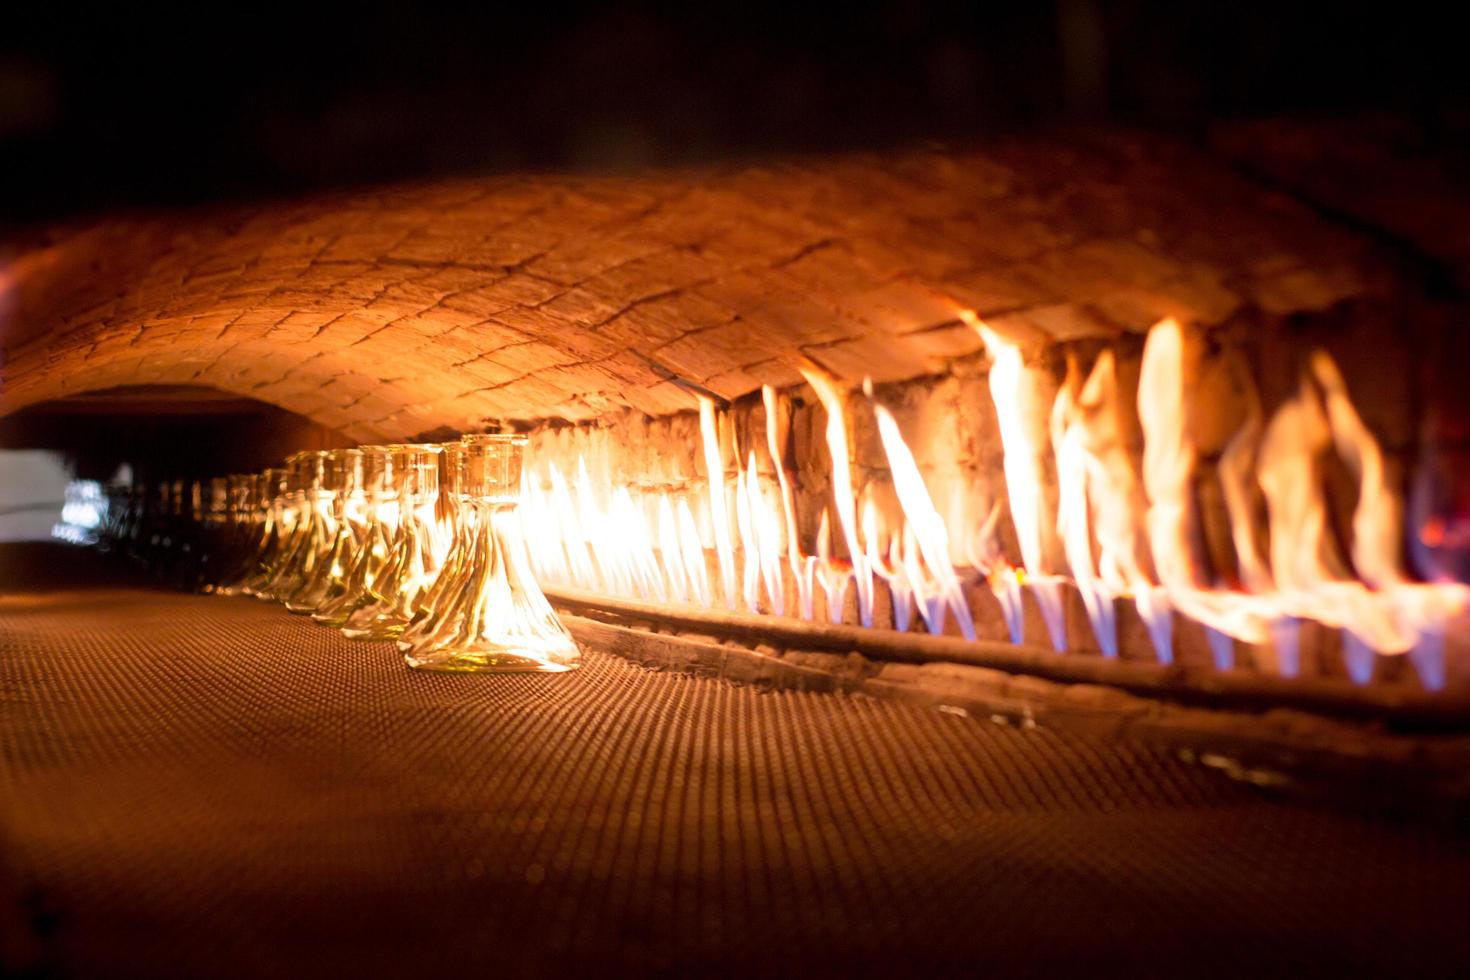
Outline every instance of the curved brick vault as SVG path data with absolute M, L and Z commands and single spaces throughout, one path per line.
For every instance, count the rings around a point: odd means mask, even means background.
M 658 415 L 692 407 L 681 378 L 731 398 L 769 383 L 795 383 L 792 356 L 807 352 L 841 375 L 888 381 L 932 372 L 978 348 L 972 333 L 954 320 L 955 302 L 971 305 L 1004 329 L 1060 340 L 1142 329 L 1165 313 L 1214 324 L 1249 306 L 1276 313 L 1322 308 L 1370 289 L 1368 243 L 1237 176 L 1217 160 L 1177 145 L 1118 134 L 1060 138 L 977 151 L 924 150 L 624 176 L 526 175 L 465 179 L 337 193 L 304 200 L 105 219 L 37 232 L 12 243 L 0 287 L 4 350 L 2 413 L 81 391 L 135 384 L 204 384 L 273 403 L 361 439 L 401 438 L 443 427 L 465 431 L 497 418 L 585 418 L 626 406 Z

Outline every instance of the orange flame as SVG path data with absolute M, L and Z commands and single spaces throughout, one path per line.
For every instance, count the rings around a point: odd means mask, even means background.
M 950 559 L 948 533 L 943 520 L 934 505 L 911 452 L 904 440 L 895 419 L 883 405 L 873 403 L 880 438 L 894 481 L 894 486 L 906 519 L 905 538 L 911 534 L 915 546 L 909 553 L 910 584 L 916 592 L 923 591 L 937 595 L 941 605 L 927 617 L 932 632 L 942 632 L 944 607 L 952 612 L 962 633 L 969 639 L 974 639 L 974 622 Z M 865 386 L 871 398 L 871 382 Z M 921 557 L 923 568 L 917 566 Z
M 692 601 L 707 606 L 711 601 L 710 588 L 704 550 L 693 514 L 687 499 L 680 499 L 677 509 L 679 547 Z
M 736 473 L 735 506 L 736 526 L 742 560 L 741 591 L 747 609 L 753 613 L 759 612 L 759 593 L 760 589 L 759 570 L 760 561 L 759 544 L 754 535 L 749 487 L 745 470 L 737 467 Z
M 1036 448 L 1027 420 L 1027 408 L 1035 401 L 1024 378 L 1024 368 L 1019 347 L 1007 341 L 970 311 L 964 309 L 959 315 L 978 332 L 992 361 L 989 377 L 989 385 L 999 424 L 1004 457 L 1003 464 L 1011 510 L 1025 569 L 1033 577 L 1043 575 L 1040 502 L 1043 498 Z
M 1155 570 L 1169 600 L 1179 611 L 1217 631 L 1253 643 L 1265 643 L 1270 634 L 1271 615 L 1268 608 L 1248 595 L 1208 589 L 1198 583 L 1192 536 L 1195 519 L 1192 481 L 1197 456 L 1189 435 L 1185 390 L 1187 369 L 1185 335 L 1178 322 L 1167 318 L 1152 327 L 1145 344 L 1138 391 L 1139 415 L 1144 434 L 1143 474 L 1148 503 L 1146 526 Z M 1233 495 L 1243 501 L 1244 492 L 1239 490 Z M 1236 528 L 1237 540 L 1246 532 Z
M 733 546 L 730 533 L 730 517 L 726 500 L 725 473 L 717 427 L 714 402 L 702 394 L 699 398 L 700 426 L 709 487 L 710 513 L 726 606 L 734 608 L 736 594 Z
M 1087 496 L 1087 458 L 1079 422 L 1070 419 L 1074 413 L 1073 380 L 1071 376 L 1059 393 L 1054 408 L 1052 421 L 1054 450 L 1057 466 L 1059 490 L 1059 507 L 1057 525 L 1074 582 L 1079 590 L 1101 650 L 1107 656 L 1117 656 L 1116 624 L 1112 602 L 1113 592 L 1099 579 L 1094 568 Z M 1076 373 L 1073 363 L 1070 373 Z
M 809 574 L 802 575 L 803 558 L 800 551 L 793 489 L 787 477 L 784 464 L 788 431 L 780 398 L 770 385 L 763 385 L 761 390 L 766 422 L 767 443 L 777 477 L 785 521 L 787 559 L 798 593 L 798 603 L 804 618 L 810 619 L 812 615 L 811 580 Z
M 910 627 L 912 589 L 903 571 L 898 553 L 899 545 L 897 541 L 891 540 L 877 507 L 871 499 L 866 499 L 863 506 L 862 523 L 866 551 L 865 558 L 869 568 L 888 585 L 894 628 L 900 632 L 906 632 Z M 888 558 L 884 556 L 884 544 L 887 544 Z
M 1050 409 L 1050 443 L 1060 484 L 1055 526 L 1102 651 L 1116 654 L 1115 600 L 1131 596 L 1151 630 L 1160 659 L 1170 659 L 1173 609 L 1205 625 L 1219 665 L 1232 664 L 1234 640 L 1275 645 L 1281 673 L 1295 671 L 1295 624 L 1308 618 L 1342 629 L 1349 674 L 1365 682 L 1380 655 L 1409 654 L 1428 688 L 1444 684 L 1442 643 L 1447 621 L 1470 606 L 1470 589 L 1458 584 L 1412 582 L 1401 568 L 1402 505 L 1391 484 L 1383 451 L 1354 407 L 1339 369 L 1325 353 L 1313 354 L 1298 390 L 1267 419 L 1247 382 L 1247 417 L 1225 447 L 1218 470 L 1238 576 L 1203 582 L 1195 486 L 1199 476 L 1189 395 L 1202 368 L 1199 346 L 1175 320 L 1160 321 L 1144 345 L 1137 399 L 1144 440 L 1142 467 L 1128 449 L 1116 358 L 1104 350 L 1085 377 L 1074 362 Z M 990 391 L 999 423 L 1010 512 L 1020 546 L 1020 569 L 1000 555 L 994 536 L 998 505 L 974 528 L 952 484 L 949 520 L 942 517 L 895 416 L 864 385 L 897 499 L 897 511 L 885 514 L 865 488 L 860 502 L 854 488 L 844 386 L 814 363 L 800 369 L 826 411 L 825 443 L 832 462 L 832 500 L 822 511 L 814 555 L 802 554 L 791 473 L 786 469 L 789 412 L 771 387 L 762 389 L 772 473 L 761 474 L 755 450 L 737 451 L 734 478 L 727 477 L 715 403 L 701 398 L 699 424 L 709 487 L 693 491 L 645 490 L 592 479 L 585 457 L 576 457 L 571 482 L 552 460 L 540 479 L 524 479 L 522 516 L 534 541 L 537 571 L 547 582 L 660 601 L 710 603 L 710 544 L 727 605 L 782 614 L 785 604 L 782 564 L 790 569 L 801 616 L 812 618 L 814 585 L 826 593 L 828 617 L 840 623 L 849 583 L 856 582 L 859 617 L 872 623 L 874 575 L 887 582 L 896 628 L 906 629 L 916 608 L 929 630 L 941 633 L 952 614 L 967 637 L 975 627 L 955 565 L 966 561 L 986 577 L 1004 612 L 1013 641 L 1022 642 L 1022 594 L 1035 598 L 1057 649 L 1064 649 L 1058 577 L 1043 566 L 1044 513 L 1037 403 L 1040 386 L 1015 345 L 965 311 L 991 356 Z M 1348 545 L 1339 551 L 1328 529 L 1323 460 L 1335 455 L 1355 475 L 1358 490 Z M 843 536 L 847 559 L 833 555 L 833 531 Z M 710 526 L 702 530 L 694 512 L 707 502 Z
M 1337 367 L 1323 351 L 1314 353 L 1299 391 L 1278 409 L 1262 432 L 1253 402 L 1245 423 L 1228 445 L 1221 461 L 1221 480 L 1241 574 L 1249 593 L 1202 589 L 1197 583 L 1190 537 L 1194 449 L 1187 435 L 1186 377 L 1193 369 L 1181 327 L 1167 319 L 1154 328 L 1146 342 L 1139 394 L 1140 417 L 1145 427 L 1145 482 L 1150 499 L 1149 530 L 1155 564 L 1173 602 L 1186 614 L 1227 634 L 1256 644 L 1274 636 L 1281 673 L 1294 674 L 1298 668 L 1294 623 L 1306 617 L 1343 630 L 1350 673 L 1361 683 L 1372 675 L 1371 655 L 1426 651 L 1420 670 L 1428 687 L 1442 684 L 1442 667 L 1432 662 L 1445 621 L 1464 610 L 1469 592 L 1459 585 L 1424 585 L 1405 581 L 1397 560 L 1401 507 L 1387 484 L 1381 449 L 1356 412 Z M 1360 477 L 1351 552 L 1358 579 L 1337 552 L 1329 534 L 1320 458 L 1333 448 Z M 1264 560 L 1257 547 L 1250 499 L 1252 481 L 1261 489 L 1268 515 L 1269 549 Z
M 659 494 L 657 501 L 657 534 L 660 562 L 669 588 L 670 596 L 674 601 L 689 602 L 691 597 L 689 580 L 685 568 L 674 511 L 667 494 Z
M 1169 606 L 1143 566 L 1146 546 L 1139 518 L 1144 505 L 1137 474 L 1127 448 L 1119 411 L 1115 358 L 1110 350 L 1102 352 L 1084 384 L 1075 361 L 1069 361 L 1067 380 L 1053 405 L 1052 438 L 1057 460 L 1060 491 L 1058 526 L 1073 575 L 1104 654 L 1116 655 L 1116 625 L 1112 604 L 1114 596 L 1132 595 L 1152 637 L 1159 660 L 1172 661 L 1172 635 Z M 1091 534 L 1096 533 L 1099 555 L 1094 569 Z
M 847 589 L 852 577 L 851 566 L 831 556 L 831 529 L 828 509 L 824 507 L 819 524 L 817 543 L 818 554 L 814 563 L 818 583 L 822 586 L 826 601 L 829 620 L 835 624 L 841 624 Z
M 1000 429 L 1007 494 L 1027 580 L 1042 612 L 1054 648 L 1060 651 L 1067 649 L 1057 580 L 1045 574 L 1042 556 L 1042 485 L 1037 445 L 1031 430 L 1031 420 L 1043 417 L 1034 410 L 1039 398 L 1034 383 L 1027 375 L 1019 348 L 988 326 L 971 310 L 960 310 L 958 315 L 980 335 L 991 361 L 989 386 Z M 1018 588 L 1023 581 L 1017 578 L 1015 587 L 1004 585 L 995 591 L 1013 625 L 1012 636 L 1019 643 L 1020 603 Z
M 1398 584 L 1403 580 L 1398 561 L 1402 523 L 1402 510 L 1396 497 L 1387 486 L 1382 451 L 1355 409 L 1348 395 L 1345 382 L 1335 364 L 1324 352 L 1316 351 L 1309 363 L 1312 375 L 1322 390 L 1331 434 L 1339 454 L 1359 477 L 1359 495 L 1352 522 L 1353 534 L 1352 559 L 1357 572 L 1369 585 L 1379 588 Z
M 798 369 L 816 393 L 826 412 L 827 418 L 825 436 L 831 459 L 833 499 L 852 568 L 851 574 L 857 589 L 860 619 L 865 627 L 872 624 L 872 583 L 856 533 L 856 504 L 851 479 L 851 456 L 847 437 L 845 408 L 846 392 L 832 376 L 814 363 L 806 360 Z
M 784 590 L 781 577 L 782 543 L 782 528 L 780 515 L 769 503 L 763 491 L 756 465 L 755 452 L 748 454 L 748 465 L 742 476 L 741 489 L 752 545 L 745 557 L 749 576 L 758 572 L 760 583 L 764 584 L 771 610 L 778 616 L 784 613 Z

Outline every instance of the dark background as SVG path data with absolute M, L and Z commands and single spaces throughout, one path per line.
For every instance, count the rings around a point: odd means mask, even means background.
M 290 412 L 263 402 L 206 389 L 148 387 L 77 395 L 63 402 L 44 403 L 0 419 L 0 447 L 8 449 L 61 449 L 77 478 L 107 481 L 124 461 L 130 464 L 137 479 L 206 478 L 232 472 L 254 472 L 277 464 L 289 454 L 301 449 L 322 449 L 351 445 L 347 439 Z M 0 482 L 6 477 L 0 464 Z
M 1100 120 L 1200 134 L 1215 120 L 1275 115 L 1316 116 L 1385 111 L 1414 120 L 1437 144 L 1460 144 L 1467 105 L 1464 16 L 1435 13 L 1431 4 L 1278 4 L 1063 0 L 1002 4 L 888 0 L 822 5 L 725 0 L 578 5 L 531 2 L 445 11 L 406 2 L 284 9 L 206 4 L 175 10 L 34 3 L 7 8 L 0 43 L 0 220 L 50 219 L 100 208 L 276 194 L 385 178 L 518 168 L 617 168 L 942 139 L 961 143 L 1055 123 Z

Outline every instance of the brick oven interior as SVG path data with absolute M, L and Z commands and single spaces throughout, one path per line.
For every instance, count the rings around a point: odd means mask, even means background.
M 648 6 L 453 16 L 373 7 L 349 29 L 328 18 L 240 25 L 240 46 L 275 53 L 271 74 L 180 44 L 179 26 L 98 14 L 85 37 L 40 14 L 0 54 L 0 157 L 14 161 L 0 212 L 0 954 L 0 973 L 31 976 L 288 975 L 367 969 L 409 975 L 491 967 L 521 974 L 1136 973 L 1438 974 L 1470 951 L 1453 911 L 1470 897 L 1470 456 L 1465 90 L 1436 31 L 1382 14 L 1346 25 L 1070 0 L 1044 8 L 982 14 L 946 4 L 868 5 L 839 18 L 715 4 L 708 22 Z M 392 642 L 364 642 L 245 595 L 213 595 L 246 540 L 244 510 L 209 504 L 210 478 L 277 467 L 289 455 L 524 433 L 519 516 L 534 577 L 584 658 L 569 674 L 463 675 L 410 671 Z M 321 36 L 359 52 L 330 70 L 302 59 Z M 506 31 L 527 40 L 503 65 L 482 63 L 482 44 Z

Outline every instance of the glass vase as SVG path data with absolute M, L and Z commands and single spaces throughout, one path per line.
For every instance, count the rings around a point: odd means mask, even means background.
M 194 586 L 199 591 L 210 593 L 214 591 L 228 558 L 229 535 L 231 528 L 230 484 L 227 477 L 215 477 L 201 484 L 203 497 L 197 520 L 196 534 L 199 545 Z
M 366 524 L 362 483 L 363 453 L 358 449 L 335 449 L 327 452 L 323 464 L 323 493 L 330 515 L 333 533 L 330 541 L 299 588 L 286 599 L 285 607 L 294 614 L 310 614 L 345 591 L 349 572 Z
M 321 451 L 305 451 L 294 454 L 288 461 L 291 475 L 291 495 L 297 518 L 276 574 L 257 593 L 257 597 L 283 602 L 303 586 L 322 555 L 329 549 L 335 534 L 335 523 L 332 519 L 330 494 L 323 491 L 323 477 L 326 452 Z
M 257 501 L 257 490 L 261 481 L 256 474 L 234 474 L 229 477 L 229 520 L 223 565 L 219 570 L 213 593 L 221 595 L 240 595 L 244 581 L 251 573 L 262 545 L 261 530 L 264 518 Z
M 268 510 L 269 538 L 256 575 L 250 580 L 246 592 L 258 598 L 269 599 L 273 597 L 270 591 L 271 585 L 279 575 L 293 548 L 300 516 L 299 491 L 296 485 L 297 477 L 289 467 L 266 470 L 267 492 L 270 496 Z
M 319 624 L 340 628 L 355 611 L 377 599 L 372 590 L 391 553 L 398 524 L 397 469 L 391 446 L 364 446 L 362 450 L 362 500 L 364 523 L 343 582 L 340 594 L 321 603 L 312 614 L 312 619 Z
M 439 493 L 439 463 L 440 447 L 432 445 L 405 445 L 394 447 L 398 493 L 398 526 L 388 560 L 366 591 L 375 598 L 350 613 L 341 630 L 351 639 L 378 641 L 396 639 L 422 610 L 420 601 L 438 576 L 447 548 L 436 515 Z
M 573 669 L 580 664 L 580 651 L 542 593 L 533 576 L 517 511 L 524 435 L 470 435 L 461 440 L 458 468 L 457 536 L 447 564 L 454 569 L 452 577 L 442 575 L 431 598 L 432 611 L 398 642 L 408 664 L 415 669 L 460 672 L 559 672 Z
M 426 629 L 437 610 L 447 603 L 457 587 L 460 569 L 458 563 L 464 558 L 464 551 L 455 547 L 459 531 L 458 513 L 459 509 L 462 448 L 459 442 L 440 444 L 439 463 L 439 492 L 435 510 L 435 518 L 439 536 L 445 545 L 445 554 L 436 578 L 419 598 L 417 611 L 411 623 L 402 630 L 397 638 L 400 650 L 405 650 Z
M 251 503 L 254 513 L 251 520 L 256 540 L 241 576 L 229 589 L 226 594 L 252 595 L 256 585 L 263 582 L 272 567 L 284 533 L 280 496 L 284 489 L 285 470 L 277 468 L 269 468 L 255 475 L 251 496 Z

